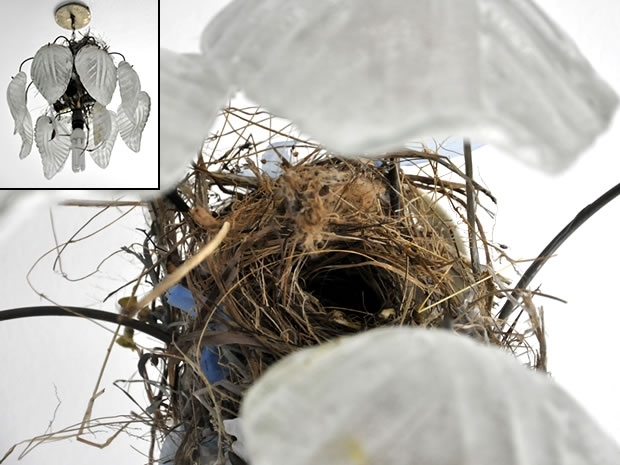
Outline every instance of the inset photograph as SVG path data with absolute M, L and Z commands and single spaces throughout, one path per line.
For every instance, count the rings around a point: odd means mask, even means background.
M 2 69 L 7 87 L 6 110 L 0 118 L 0 136 L 4 149 L 0 162 L 0 189 L 155 189 L 159 188 L 158 123 L 158 10 L 156 1 L 140 0 L 120 3 L 97 1 L 59 3 L 45 0 L 27 0 L 19 3 L 3 3 L 0 9 L 4 18 L 16 18 L 12 24 L 14 40 L 4 40 L 0 46 L 4 64 Z

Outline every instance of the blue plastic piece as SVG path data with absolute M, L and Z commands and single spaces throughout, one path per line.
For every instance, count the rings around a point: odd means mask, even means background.
M 228 370 L 223 367 L 219 364 L 219 356 L 217 348 L 210 346 L 203 348 L 201 355 L 200 366 L 202 371 L 206 377 L 209 383 L 213 384 L 227 377 L 228 375 Z
M 219 355 L 216 347 L 212 346 L 208 346 L 203 349 L 201 354 L 200 365 L 201 369 L 208 381 L 212 384 L 225 378 L 228 376 L 228 370 L 223 367 L 219 364 Z M 194 318 L 196 315 L 196 305 L 191 291 L 182 285 L 178 284 L 171 288 L 167 293 L 167 302 L 172 306 L 188 313 Z M 218 308 L 218 313 L 229 319 L 222 310 Z
M 169 305 L 184 311 L 194 317 L 196 316 L 195 306 L 196 307 L 191 291 L 185 287 L 179 284 L 177 284 L 169 289 L 166 296 Z

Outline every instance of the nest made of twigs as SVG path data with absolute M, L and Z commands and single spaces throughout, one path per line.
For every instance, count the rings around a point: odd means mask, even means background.
M 225 221 L 232 228 L 218 249 L 187 276 L 184 282 L 200 305 L 195 318 L 179 312 L 180 327 L 173 346 L 177 368 L 184 367 L 175 381 L 177 395 L 171 399 L 170 409 L 177 423 L 185 423 L 185 431 L 200 431 L 201 426 L 211 428 L 220 434 L 220 447 L 227 448 L 231 440 L 223 433 L 222 420 L 237 417 L 241 396 L 271 364 L 299 348 L 318 344 L 340 336 L 389 325 L 444 326 L 487 343 L 508 347 L 515 352 L 531 352 L 532 365 L 540 366 L 540 355 L 530 346 L 524 335 L 512 330 L 509 338 L 492 314 L 500 296 L 488 244 L 479 221 L 475 221 L 479 247 L 487 262 L 475 272 L 455 221 L 464 224 L 466 182 L 443 182 L 439 177 L 405 174 L 394 159 L 378 162 L 345 160 L 328 156 L 320 147 L 309 144 L 308 156 L 296 161 L 282 160 L 280 174 L 270 178 L 250 156 L 237 158 L 234 169 L 223 164 L 221 159 L 200 159 L 175 194 L 190 206 L 189 212 L 180 212 L 164 200 L 157 202 L 152 212 L 161 229 L 160 246 L 170 271 L 213 237 Z M 199 353 L 205 346 L 217 351 L 228 376 L 211 386 L 198 366 Z M 534 333 L 538 338 L 545 337 L 533 318 Z M 406 151 L 399 155 L 423 157 L 419 152 Z M 428 153 L 428 159 L 437 159 L 439 155 Z M 187 445 L 198 440 L 186 438 Z M 242 165 L 246 175 L 238 174 Z

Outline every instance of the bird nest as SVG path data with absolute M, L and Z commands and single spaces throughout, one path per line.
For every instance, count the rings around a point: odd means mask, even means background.
M 168 383 L 173 387 L 168 409 L 175 425 L 182 424 L 186 433 L 176 456 L 192 457 L 206 430 L 218 434 L 221 453 L 229 450 L 232 439 L 223 428 L 224 420 L 237 418 L 243 393 L 277 360 L 303 347 L 320 344 L 328 340 L 382 326 L 445 327 L 487 343 L 506 347 L 518 354 L 528 353 L 530 366 L 544 367 L 544 335 L 535 310 L 526 309 L 530 317 L 521 333 L 513 325 L 508 332 L 494 316 L 505 294 L 499 287 L 501 276 L 493 269 L 492 248 L 477 217 L 474 225 L 477 253 L 484 259 L 473 264 L 463 238 L 471 227 L 466 219 L 468 186 L 463 174 L 447 158 L 430 151 L 404 151 L 379 161 L 341 159 L 309 142 L 296 140 L 284 150 L 270 149 L 280 157 L 277 163 L 262 159 L 273 133 L 264 144 L 241 139 L 222 155 L 213 150 L 200 158 L 175 193 L 152 204 L 153 221 L 158 225 L 158 249 L 169 273 L 213 239 L 226 221 L 231 229 L 215 252 L 185 276 L 181 284 L 190 291 L 196 305 L 191 313 L 174 310 L 176 333 L 168 351 Z M 200 361 L 207 349 L 219 367 L 218 380 L 209 379 Z M 412 158 L 426 163 L 434 174 L 425 175 L 404 164 Z M 244 110 L 228 109 L 226 118 L 240 117 L 251 131 L 253 123 Z M 446 181 L 438 173 L 439 165 L 448 166 L 458 179 Z M 471 182 L 474 195 L 493 199 L 489 192 Z M 212 139 L 207 148 L 222 142 L 223 132 Z M 532 333 L 537 344 L 530 343 Z

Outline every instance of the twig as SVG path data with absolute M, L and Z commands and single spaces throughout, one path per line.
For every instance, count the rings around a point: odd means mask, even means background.
M 472 271 L 475 277 L 480 276 L 480 268 L 479 257 L 476 234 L 476 206 L 477 202 L 476 195 L 474 188 L 473 177 L 473 169 L 471 143 L 470 139 L 464 139 L 464 153 L 466 180 L 467 217 L 469 244 Z
M 127 316 L 132 317 L 142 308 L 146 307 L 153 301 L 183 279 L 191 270 L 197 266 L 209 256 L 213 253 L 227 235 L 230 229 L 230 222 L 225 222 L 220 230 L 213 240 L 211 241 L 194 255 L 187 260 L 173 272 L 167 276 L 144 297 L 136 304 L 132 306 L 127 313 Z
M 95 400 L 104 393 L 105 389 L 98 390 L 107 364 L 115 341 L 117 337 L 120 325 L 118 325 L 107 350 L 105 357 L 91 396 L 88 402 L 87 407 L 80 428 L 76 437 L 77 440 L 95 446 L 100 446 L 98 444 L 80 437 L 82 435 L 86 426 L 85 425 L 90 423 L 93 408 Z M 124 429 L 124 427 L 117 432 L 119 433 Z M 112 439 L 117 435 L 113 435 L 111 439 Z
M 411 158 L 417 158 L 430 161 L 433 161 L 445 167 L 465 180 L 467 175 L 461 171 L 454 163 L 445 156 L 425 151 L 408 150 L 391 153 L 390 157 L 397 157 L 402 159 Z M 490 191 L 472 180 L 476 189 L 484 194 L 491 199 L 494 203 L 498 203 Z M 409 175 L 410 178 L 414 179 L 418 178 L 423 179 L 423 177 Z M 432 177 L 430 183 L 431 184 L 435 184 L 436 182 Z M 445 182 L 446 186 L 452 183 Z
M 96 207 L 100 208 L 115 207 L 124 207 L 129 206 L 133 207 L 142 206 L 148 206 L 148 201 L 125 201 L 103 200 L 67 200 L 60 203 L 60 205 L 65 206 L 88 207 Z
M 58 394 L 58 390 L 57 385 L 53 384 L 54 388 L 55 396 L 57 400 L 57 404 L 54 410 L 52 418 L 49 423 L 45 433 L 51 432 L 52 428 L 58 412 L 58 410 L 62 402 Z

